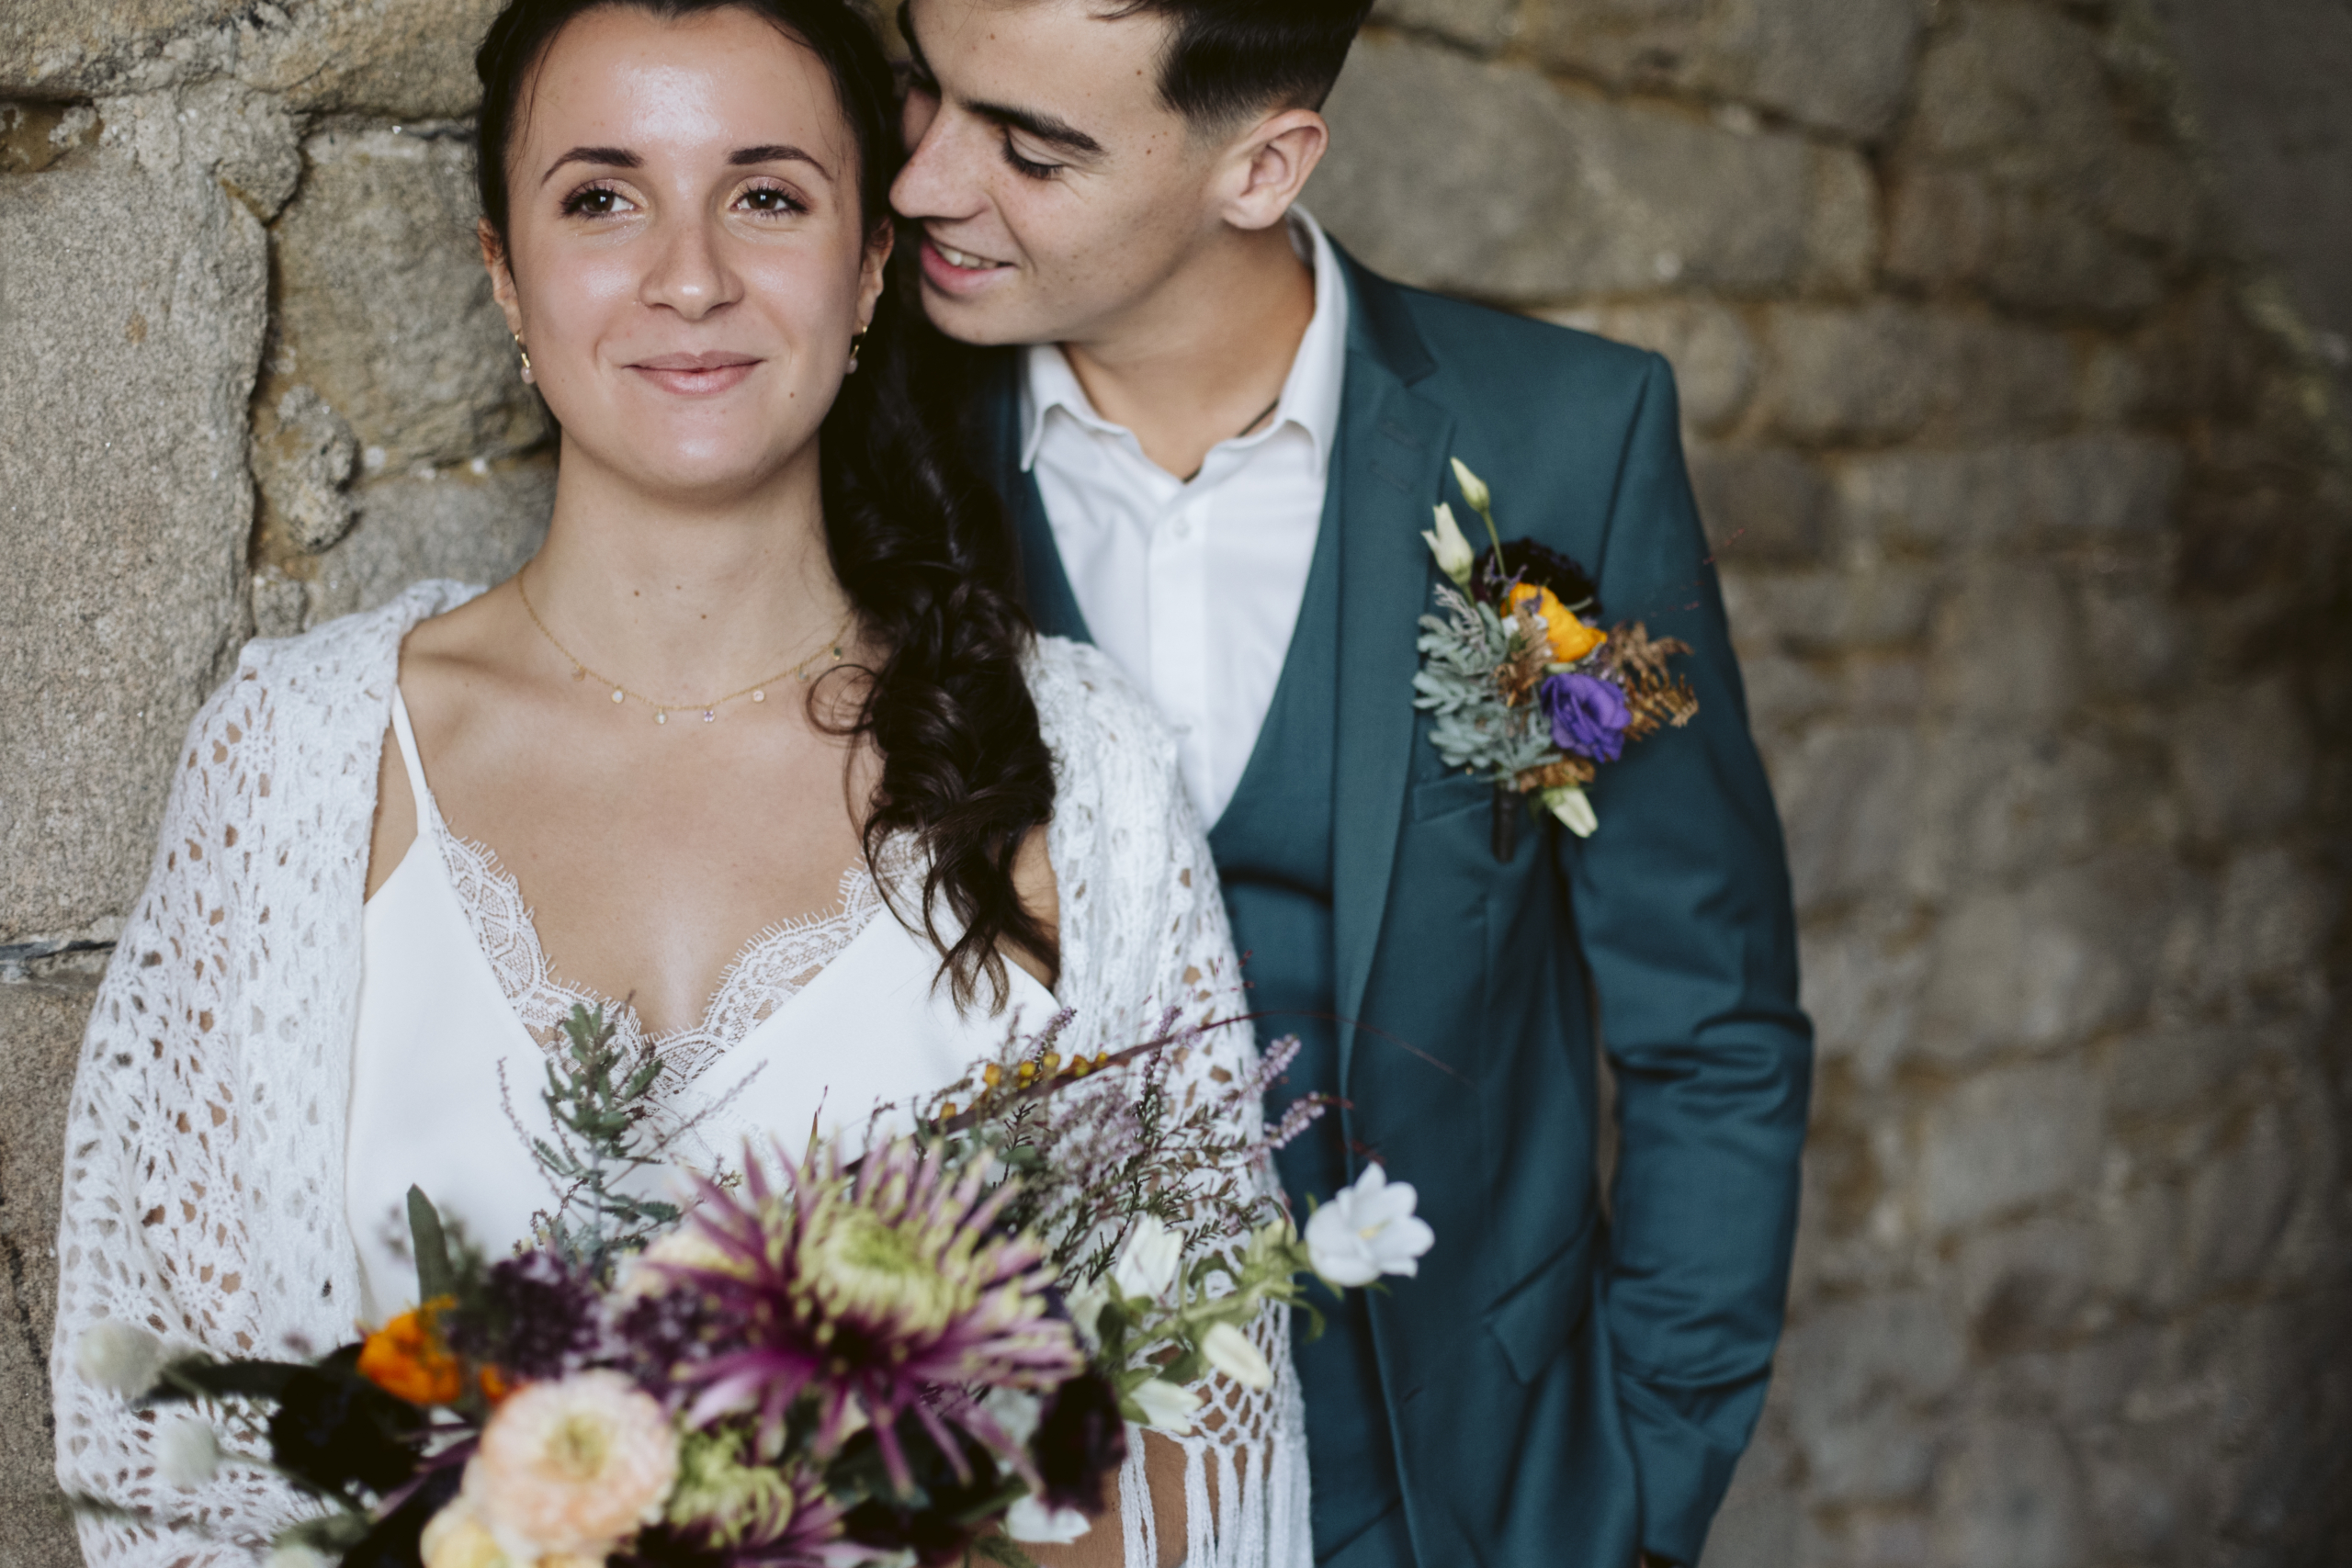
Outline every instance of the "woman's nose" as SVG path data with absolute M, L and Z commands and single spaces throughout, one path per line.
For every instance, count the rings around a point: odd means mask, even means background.
M 726 261 L 712 220 L 697 213 L 694 218 L 667 226 L 660 237 L 658 253 L 640 283 L 641 302 L 672 309 L 689 320 L 697 320 L 733 301 L 741 291 Z

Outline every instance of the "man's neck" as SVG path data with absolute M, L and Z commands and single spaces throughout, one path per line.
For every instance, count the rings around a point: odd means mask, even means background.
M 1143 307 L 1098 337 L 1060 346 L 1098 413 L 1134 433 L 1147 457 L 1173 475 L 1191 476 L 1216 445 L 1247 432 L 1280 396 L 1316 307 L 1316 275 L 1294 250 L 1287 221 L 1256 232 L 1236 235 L 1179 270 Z

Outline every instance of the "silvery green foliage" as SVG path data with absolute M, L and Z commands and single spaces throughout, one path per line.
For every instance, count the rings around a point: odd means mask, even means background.
M 1491 606 L 1473 601 L 1446 585 L 1435 589 L 1445 615 L 1421 616 L 1418 647 L 1424 660 L 1414 679 L 1415 706 L 1435 714 L 1430 739 L 1448 766 L 1487 773 L 1498 783 L 1507 783 L 1522 772 L 1554 760 L 1553 740 L 1535 704 L 1514 709 L 1503 701 L 1496 672 L 1510 658 L 1512 634 Z

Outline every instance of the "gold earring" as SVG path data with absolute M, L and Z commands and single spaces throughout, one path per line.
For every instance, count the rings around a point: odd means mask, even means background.
M 513 334 L 514 344 L 520 358 L 521 378 L 525 384 L 535 384 L 535 375 L 527 348 L 520 335 Z
M 859 367 L 859 353 L 869 329 L 861 328 L 853 337 L 846 370 L 846 374 L 854 374 Z

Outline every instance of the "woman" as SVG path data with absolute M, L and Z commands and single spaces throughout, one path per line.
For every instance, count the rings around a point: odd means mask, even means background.
M 94 1563 L 238 1562 L 300 1505 L 256 1471 L 176 1491 L 153 1472 L 152 1427 L 74 1375 L 72 1348 L 90 1324 L 113 1317 L 229 1353 L 326 1348 L 412 1299 L 415 1278 L 392 1242 L 400 1193 L 417 1181 L 493 1251 L 523 1237 L 548 1196 L 526 1151 L 542 1054 L 572 1001 L 594 1001 L 676 1066 L 678 1116 L 795 1135 L 944 1084 L 1014 1027 L 1069 1007 L 1089 1048 L 1143 1039 L 1164 1007 L 1201 1010 L 1235 967 L 1211 863 L 1156 722 L 1091 650 L 1031 637 L 1010 595 L 1010 557 L 980 489 L 952 469 L 910 411 L 898 300 L 885 288 L 896 114 L 888 69 L 869 28 L 839 0 L 514 0 L 481 49 L 482 250 L 518 354 L 561 429 L 560 478 L 547 546 L 514 579 L 485 593 L 438 582 L 293 640 L 253 645 L 190 731 L 149 888 L 127 928 L 92 1020 L 69 1122 L 55 1373 L 61 1475 L 68 1488 L 201 1526 L 204 1534 L 103 1518 L 83 1525 Z M 1304 1439 L 1286 1360 L 1272 1396 L 1204 1389 L 1223 1414 L 1147 1495 L 1143 1455 L 1175 1453 L 1155 1436 L 1121 1481 L 1125 1515 L 1050 1560 L 1142 1563 L 1212 1548 L 1223 1562 L 1303 1562 Z M 1249 1043 L 1217 1032 L 1229 1063 Z

